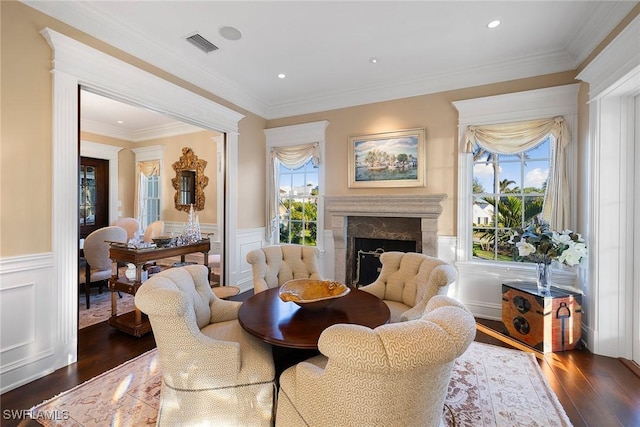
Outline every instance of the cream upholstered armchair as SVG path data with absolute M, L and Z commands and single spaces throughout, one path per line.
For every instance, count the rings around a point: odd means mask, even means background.
M 86 304 L 86 308 L 90 309 L 90 288 L 91 284 L 98 284 L 100 293 L 112 274 L 112 261 L 109 255 L 110 242 L 127 242 L 127 234 L 126 230 L 118 226 L 108 226 L 96 230 L 90 233 L 86 238 L 83 245 L 83 251 L 85 263 L 84 268 L 79 268 L 79 285 L 84 285 Z
M 465 352 L 475 336 L 475 323 L 473 315 L 460 303 L 446 296 L 436 296 L 430 300 L 421 318 L 404 322 L 385 324 L 374 329 L 352 324 L 337 324 L 326 329 L 320 336 L 318 346 L 322 354 L 287 369 L 281 374 L 276 417 L 276 427 L 317 426 L 435 427 L 440 424 L 454 360 Z
M 157 274 L 141 285 L 135 296 L 135 305 L 149 317 L 157 346 L 162 374 L 161 399 L 158 421 L 159 426 L 192 425 L 237 425 L 268 426 L 272 425 L 275 391 L 275 370 L 270 346 L 244 331 L 238 323 L 237 312 L 242 302 L 221 300 L 214 295 L 209 285 L 207 268 L 201 264 L 169 269 Z
M 252 267 L 254 289 L 254 293 L 262 292 L 268 289 L 278 287 L 287 281 L 293 279 L 309 278 L 310 279 L 322 279 L 318 266 L 319 250 L 315 247 L 306 246 L 294 244 L 284 244 L 264 247 L 250 251 L 246 257 L 247 261 Z
M 374 282 L 359 289 L 376 295 L 386 303 L 391 313 L 390 322 L 397 322 L 417 318 L 421 316 L 429 300 L 436 295 L 445 295 L 450 284 L 457 280 L 457 270 L 451 265 L 437 258 L 418 253 L 390 252 L 381 253 L 380 259 L 382 266 L 379 276 Z

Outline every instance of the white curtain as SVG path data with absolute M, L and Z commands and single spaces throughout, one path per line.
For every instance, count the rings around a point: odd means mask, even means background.
M 295 169 L 304 165 L 311 159 L 314 165 L 318 167 L 319 161 L 319 143 L 314 143 L 305 145 L 281 147 L 272 147 L 270 151 L 268 178 L 267 211 L 266 238 L 268 242 L 274 243 L 272 239 L 276 230 L 278 230 L 278 211 L 279 189 L 279 165 L 281 164 L 290 169 Z
M 136 184 L 134 192 L 134 200 L 136 200 L 134 208 L 134 215 L 139 221 L 143 229 L 147 227 L 146 220 L 146 215 L 144 215 L 144 205 L 146 197 L 146 187 L 143 185 L 146 181 L 145 177 L 159 176 L 160 172 L 160 164 L 159 160 L 152 160 L 154 161 L 138 162 L 136 166 Z
M 528 150 L 538 145 L 550 134 L 555 137 L 555 145 L 552 149 L 550 163 L 550 168 L 542 214 L 554 230 L 563 230 L 569 227 L 570 216 L 569 195 L 567 172 L 567 162 L 566 149 L 570 141 L 568 126 L 562 116 L 549 119 L 544 119 L 513 123 L 497 124 L 478 126 L 468 126 L 465 138 L 463 150 L 468 153 L 473 152 L 476 145 L 489 152 L 499 154 L 514 154 Z

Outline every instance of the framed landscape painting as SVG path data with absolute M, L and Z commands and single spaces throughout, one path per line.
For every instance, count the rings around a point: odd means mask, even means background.
M 421 187 L 425 185 L 425 129 L 420 128 L 349 137 L 348 169 L 349 188 L 412 187 Z

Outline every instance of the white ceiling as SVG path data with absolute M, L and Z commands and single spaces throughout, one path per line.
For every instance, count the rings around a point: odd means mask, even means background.
M 267 119 L 351 106 L 576 69 L 638 2 L 623 1 L 338 1 L 43 1 L 23 0 L 29 5 Z M 185 38 L 197 32 L 220 48 L 207 54 L 188 43 Z M 218 31 L 225 26 L 234 26 L 242 32 L 242 39 L 235 41 L 224 39 Z M 494 30 L 486 29 L 487 23 L 495 18 L 503 22 Z M 278 73 L 286 73 L 286 79 L 278 79 Z M 378 64 L 369 63 L 372 57 L 378 58 Z

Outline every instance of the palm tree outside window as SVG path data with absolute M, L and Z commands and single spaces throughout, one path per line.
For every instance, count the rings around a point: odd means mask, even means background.
M 512 261 L 513 245 L 508 243 L 512 228 L 521 228 L 534 217 L 542 213 L 550 169 L 551 149 L 555 140 L 550 134 L 537 146 L 524 152 L 513 154 L 501 154 L 491 153 L 479 147 L 474 151 L 473 174 L 473 258 Z

